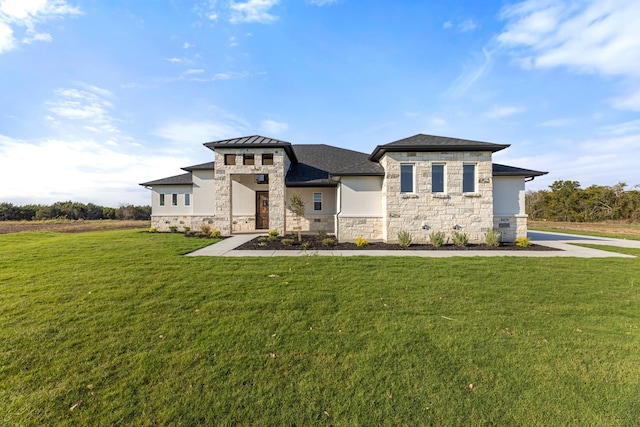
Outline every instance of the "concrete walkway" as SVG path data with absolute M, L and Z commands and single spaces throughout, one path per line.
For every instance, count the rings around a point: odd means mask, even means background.
M 640 248 L 640 241 L 621 239 L 604 238 L 557 233 L 531 231 L 527 234 L 533 243 L 560 249 L 562 251 L 521 251 L 477 250 L 455 251 L 445 250 L 441 251 L 381 250 L 364 250 L 360 251 L 338 250 L 311 250 L 307 251 L 283 250 L 234 250 L 239 246 L 265 233 L 238 234 L 219 242 L 188 254 L 185 256 L 214 256 L 237 257 L 310 256 L 409 256 L 434 258 L 453 257 L 493 257 L 497 256 L 520 257 L 566 257 L 589 258 L 603 258 L 610 257 L 633 258 L 633 256 L 575 246 L 568 243 L 580 243 L 616 246 L 631 248 Z

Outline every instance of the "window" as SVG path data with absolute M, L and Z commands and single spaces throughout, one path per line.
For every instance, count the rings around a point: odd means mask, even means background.
M 313 193 L 313 199 L 314 211 L 318 211 L 322 210 L 322 193 Z
M 184 196 L 184 205 L 186 206 L 190 206 L 190 193 L 185 193 Z
M 256 175 L 256 183 L 259 184 L 268 184 L 269 182 L 269 175 L 267 174 L 260 174 Z
M 165 206 L 165 194 L 159 194 L 159 205 L 161 206 Z
M 414 190 L 414 164 L 401 164 L 400 179 L 400 189 L 401 193 L 412 193 Z
M 176 193 L 172 194 L 172 206 L 177 206 L 178 204 L 178 194 L 174 194 Z
M 255 161 L 254 154 L 244 154 L 243 157 L 243 164 L 246 165 L 254 165 L 255 163 Z
M 225 165 L 235 165 L 236 163 L 236 158 L 235 154 L 225 154 L 224 157 L 224 161 Z
M 462 188 L 463 193 L 470 193 L 475 192 L 476 186 L 475 187 L 476 178 L 475 180 L 476 170 L 476 164 L 464 164 L 463 167 L 463 190 Z
M 267 153 L 263 154 L 262 155 L 262 165 L 273 165 L 273 154 Z
M 445 165 L 443 164 L 432 164 L 432 193 L 443 193 L 445 188 L 445 182 L 444 184 L 445 177 L 444 173 Z

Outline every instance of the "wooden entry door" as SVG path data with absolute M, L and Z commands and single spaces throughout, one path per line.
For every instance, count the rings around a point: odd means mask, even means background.
M 269 193 L 265 191 L 257 191 L 256 194 L 256 229 L 269 229 Z

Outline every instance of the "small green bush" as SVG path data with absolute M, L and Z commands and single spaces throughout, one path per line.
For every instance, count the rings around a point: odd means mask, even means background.
M 368 240 L 360 236 L 356 239 L 355 243 L 357 247 L 363 247 L 368 245 L 369 244 Z
M 279 239 L 277 235 L 276 236 L 269 234 L 269 237 L 268 235 L 267 240 L 271 242 L 278 241 Z
M 209 235 L 213 238 L 220 238 L 221 236 L 221 231 L 216 229 L 214 230 L 212 230 Z
M 466 233 L 461 233 L 457 231 L 453 233 L 452 238 L 453 242 L 455 246 L 467 246 L 468 244 L 468 237 Z
M 271 237 L 278 237 L 279 233 L 277 229 L 273 229 L 275 230 L 271 230 L 268 232 L 268 236 Z
M 520 247 L 528 247 L 532 245 L 533 243 L 526 237 L 520 237 L 516 239 L 516 245 Z
M 412 241 L 412 237 L 410 232 L 405 230 L 398 233 L 397 237 L 398 239 L 398 244 L 403 247 L 408 247 L 410 246 Z
M 330 237 L 329 237 L 322 240 L 322 245 L 325 246 L 334 246 L 337 244 L 336 240 Z
M 327 232 L 323 230 L 319 230 L 318 232 L 317 230 L 317 240 L 322 241 L 327 238 L 329 237 Z
M 192 231 L 188 229 L 184 231 L 184 236 L 187 237 L 196 237 L 196 232 Z
M 260 242 L 265 242 L 267 241 L 267 237 L 265 236 L 261 236 L 257 238 L 257 241 Z
M 259 247 L 265 247 L 267 246 L 267 242 L 263 241 L 260 241 L 258 244 Z
M 292 246 L 295 240 L 290 238 L 283 238 L 281 241 L 282 244 L 286 246 Z
M 170 232 L 173 233 L 177 233 L 178 227 L 176 226 L 170 226 L 168 227 Z
M 149 233 L 156 233 L 158 232 L 157 228 L 152 226 L 152 227 L 149 228 Z
M 190 227 L 183 227 L 183 232 L 186 233 L 190 232 L 191 231 Z
M 211 233 L 211 226 L 208 224 L 204 224 L 204 223 L 200 225 L 200 230 L 203 234 L 208 235 Z
M 429 239 L 431 244 L 435 247 L 440 247 L 444 245 L 445 241 L 445 233 L 442 231 L 435 232 L 435 231 L 430 234 Z
M 485 243 L 490 246 L 495 247 L 501 246 L 500 245 L 500 234 L 499 232 L 495 230 L 490 230 L 492 231 L 487 232 L 485 236 Z

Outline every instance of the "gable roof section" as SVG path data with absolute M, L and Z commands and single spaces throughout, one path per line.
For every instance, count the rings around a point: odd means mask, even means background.
M 493 163 L 493 176 L 523 176 L 526 178 L 532 178 L 544 175 L 549 172 L 538 171 L 526 169 L 505 165 Z
M 382 168 L 378 163 L 370 162 L 367 154 L 355 151 L 322 144 L 314 145 L 294 145 L 293 149 L 299 162 L 292 164 L 286 176 L 285 181 L 288 186 L 316 186 L 320 185 L 331 186 L 337 185 L 336 181 L 330 179 L 330 175 L 348 175 L 381 176 L 385 174 Z
M 487 151 L 496 152 L 511 146 L 507 144 L 499 144 L 477 141 L 446 137 L 418 134 L 413 136 L 383 145 L 378 145 L 368 159 L 377 162 L 386 152 L 424 152 L 453 151 Z
M 214 168 L 214 162 L 209 162 L 196 165 L 195 165 L 182 168 L 181 169 L 189 172 L 197 170 L 213 170 Z
M 288 142 L 257 135 L 243 137 L 223 140 L 204 143 L 205 146 L 215 151 L 216 148 L 283 148 L 288 156 L 292 163 L 296 163 L 297 159 L 292 148 L 292 144 Z
M 146 182 L 138 185 L 144 186 L 169 185 L 192 185 L 192 172 L 187 173 L 183 174 L 152 181 Z

